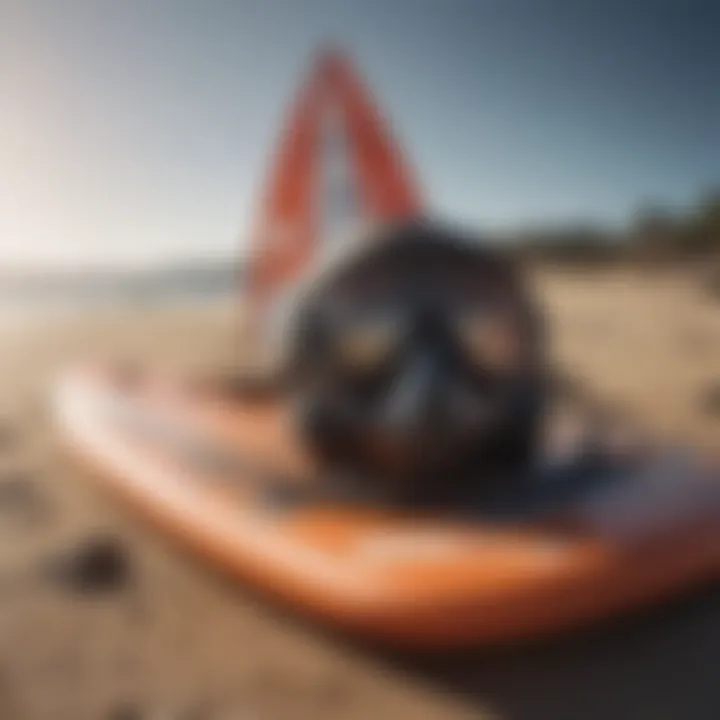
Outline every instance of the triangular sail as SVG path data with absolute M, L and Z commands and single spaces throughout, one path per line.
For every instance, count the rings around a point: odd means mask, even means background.
M 415 180 L 368 92 L 346 59 L 335 50 L 322 53 L 293 107 L 273 165 L 252 240 L 252 260 L 245 282 L 245 295 L 251 313 L 262 319 L 265 310 L 283 296 L 283 290 L 292 285 L 307 265 L 332 247 L 350 226 L 419 216 L 423 211 L 423 202 Z

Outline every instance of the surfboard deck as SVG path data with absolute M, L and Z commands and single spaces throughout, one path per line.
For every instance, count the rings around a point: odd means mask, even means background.
M 58 381 L 54 401 L 57 420 L 72 455 L 97 472 L 92 474 L 159 528 L 246 584 L 273 595 L 298 612 L 365 639 L 405 648 L 446 649 L 515 640 L 571 628 L 682 593 L 720 573 L 720 478 L 711 468 L 695 467 L 682 458 L 658 456 L 618 469 L 612 481 L 596 483 L 571 499 L 546 508 L 502 515 L 464 508 L 454 516 L 385 508 L 317 494 L 316 470 L 294 440 L 282 406 L 243 404 L 217 387 L 159 373 L 130 374 L 112 366 L 94 365 L 71 370 Z

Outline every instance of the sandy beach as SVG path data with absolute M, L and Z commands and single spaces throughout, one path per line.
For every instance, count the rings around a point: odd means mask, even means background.
M 60 368 L 83 357 L 102 355 L 129 357 L 196 370 L 230 365 L 233 355 L 233 308 L 218 305 L 91 310 L 52 317 L 0 321 L 0 664 L 0 719 L 5 720 L 201 720 L 494 718 L 543 720 L 625 718 L 712 720 L 720 715 L 720 688 L 716 680 L 720 651 L 720 588 L 712 588 L 677 603 L 573 636 L 511 649 L 478 652 L 460 657 L 417 659 L 364 650 L 281 613 L 191 557 L 111 500 L 61 450 L 48 408 L 49 389 Z M 691 276 L 653 276 L 627 272 L 573 274 L 554 271 L 537 276 L 538 291 L 551 316 L 557 362 L 615 407 L 630 412 L 660 436 L 708 452 L 720 449 L 720 399 L 709 391 L 720 386 L 720 303 L 705 295 Z M 81 546 L 101 538 L 117 549 L 121 561 L 109 579 L 78 578 L 63 570 Z

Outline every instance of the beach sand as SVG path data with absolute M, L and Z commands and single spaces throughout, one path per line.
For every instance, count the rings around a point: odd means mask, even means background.
M 83 357 L 102 355 L 129 357 L 191 369 L 227 366 L 233 358 L 233 311 L 226 306 L 155 308 L 149 306 L 3 324 L 0 317 L 0 711 L 0 720 L 201 719 L 214 720 L 456 718 L 560 719 L 627 718 L 711 720 L 720 716 L 720 686 L 716 679 L 720 656 L 720 588 L 711 587 L 679 603 L 575 635 L 510 649 L 478 652 L 456 657 L 418 659 L 362 649 L 278 611 L 183 552 L 106 495 L 61 450 L 48 408 L 50 385 L 62 367 Z M 708 389 L 720 383 L 720 303 L 704 296 L 691 277 L 641 276 L 627 272 L 574 274 L 555 272 L 538 275 L 539 294 L 551 314 L 556 360 L 615 407 L 629 411 L 663 437 L 709 451 L 720 448 L 720 408 L 714 408 Z M 66 566 L 81 544 L 97 542 L 104 537 L 121 555 L 103 563 L 100 572 L 75 575 Z

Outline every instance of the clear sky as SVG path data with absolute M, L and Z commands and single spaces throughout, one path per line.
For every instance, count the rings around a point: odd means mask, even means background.
M 623 221 L 638 204 L 649 201 L 680 207 L 720 179 L 720 12 L 716 2 L 553 0 L 0 0 L 0 265 L 139 263 L 234 253 L 241 245 L 284 111 L 320 40 L 332 38 L 348 48 L 412 157 L 431 202 L 443 214 L 491 228 L 565 220 Z

